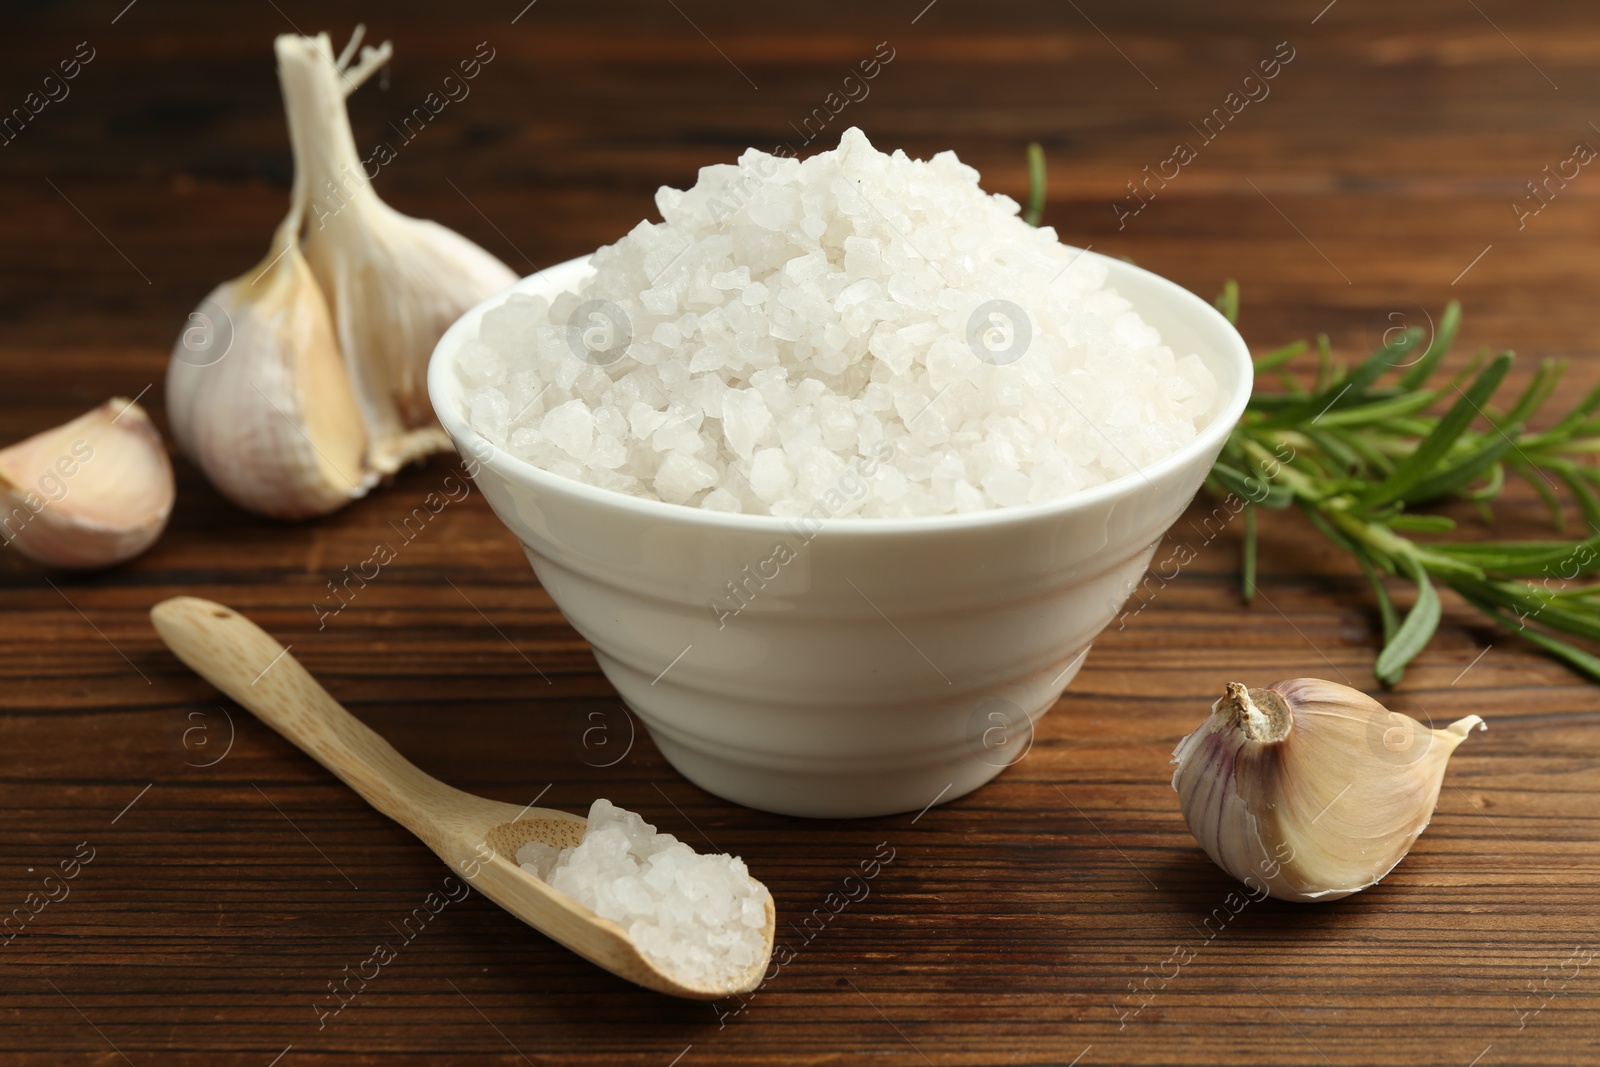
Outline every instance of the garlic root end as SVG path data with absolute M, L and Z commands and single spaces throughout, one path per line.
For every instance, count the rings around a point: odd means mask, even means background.
M 1288 735 L 1292 727 L 1292 714 L 1287 704 L 1279 694 L 1269 689 L 1251 689 L 1240 683 L 1231 682 L 1226 685 L 1226 692 L 1219 702 L 1220 710 L 1228 717 L 1228 721 L 1242 730 L 1251 741 L 1264 744 L 1280 742 Z

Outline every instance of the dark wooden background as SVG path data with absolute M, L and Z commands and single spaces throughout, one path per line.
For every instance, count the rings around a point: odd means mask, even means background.
M 1262 599 L 1246 610 L 1237 600 L 1232 530 L 1122 629 L 1106 633 L 1025 759 L 981 792 L 917 817 L 810 823 L 735 808 L 688 785 L 641 735 L 618 763 L 629 729 L 612 691 L 477 494 L 445 513 L 322 631 L 311 606 L 455 468 L 439 458 L 330 519 L 302 526 L 260 521 L 225 505 L 180 457 L 178 504 L 166 537 L 140 561 L 100 575 L 51 575 L 0 551 L 0 913 L 19 906 L 84 841 L 96 857 L 0 954 L 0 1060 L 7 1064 L 881 1064 L 1540 1064 L 1600 1062 L 1599 691 L 1451 602 L 1439 634 L 1391 702 L 1435 723 L 1480 711 L 1492 725 L 1456 755 L 1432 827 L 1382 886 L 1335 906 L 1250 905 L 1208 942 L 1199 925 L 1233 888 L 1187 835 L 1168 782 L 1168 755 L 1225 683 L 1319 674 L 1369 685 L 1376 623 L 1359 581 L 1291 516 L 1264 522 Z M 1600 27 L 1589 4 L 1458 0 L 1205 4 L 958 0 L 752 5 L 711 0 L 353 5 L 288 0 L 9 5 L 0 19 L 0 111 L 9 111 L 84 40 L 96 51 L 70 90 L 0 152 L 0 440 L 17 440 L 116 395 L 142 395 L 159 422 L 166 355 L 187 313 L 213 285 L 256 264 L 284 207 L 291 170 L 271 59 L 273 34 L 328 29 L 341 41 L 359 17 L 398 51 L 389 80 L 352 98 L 358 142 L 375 140 L 485 40 L 496 58 L 378 179 L 391 204 L 462 230 L 522 272 L 595 249 L 653 211 L 653 189 L 782 139 L 884 40 L 896 57 L 820 139 L 858 122 L 882 148 L 959 151 L 993 190 L 1023 195 L 1025 142 L 1042 139 L 1052 159 L 1049 221 L 1071 242 L 1127 256 L 1209 297 L 1231 275 L 1244 287 L 1244 332 L 1257 350 L 1324 329 L 1351 354 L 1461 298 L 1466 343 L 1570 358 L 1574 390 L 1600 379 L 1593 320 L 1600 289 L 1600 177 L 1584 171 L 1520 231 L 1510 203 L 1581 141 L 1600 146 Z M 308 760 L 177 665 L 147 624 L 150 605 L 179 592 L 234 604 L 284 640 L 339 698 L 431 773 L 479 794 L 581 810 L 601 794 L 698 846 L 740 852 L 775 891 L 784 938 L 799 955 L 745 1007 L 678 1002 L 634 988 L 568 955 L 476 896 L 447 908 L 323 1028 L 316 1007 L 445 878 L 443 865 Z M 1109 205 L 1284 40 L 1295 60 L 1123 230 Z M 884 841 L 895 854 L 871 888 L 808 943 L 795 927 Z M 1527 500 L 1502 515 L 1501 534 L 1538 528 Z M 596 712 L 613 728 L 609 750 L 576 740 Z

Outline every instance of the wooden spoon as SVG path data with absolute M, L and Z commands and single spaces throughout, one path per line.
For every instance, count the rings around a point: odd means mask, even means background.
M 514 859 L 518 849 L 533 840 L 558 848 L 576 846 L 584 835 L 587 819 L 558 810 L 516 806 L 461 792 L 422 772 L 336 702 L 282 646 L 248 619 L 225 606 L 199 598 L 179 597 L 157 604 L 150 614 L 157 632 L 179 659 L 336 775 L 374 807 L 416 835 L 476 889 L 516 917 L 590 961 L 636 984 L 674 996 L 708 1000 L 754 989 L 761 983 L 772 950 L 775 916 L 770 894 L 766 903 L 765 953 L 760 961 L 716 987 L 685 984 L 644 957 L 621 926 L 586 909 L 520 868 Z

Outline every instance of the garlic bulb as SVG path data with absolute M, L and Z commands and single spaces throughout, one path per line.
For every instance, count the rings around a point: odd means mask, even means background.
M 364 471 L 366 432 L 335 338 L 326 302 L 295 240 L 301 214 L 298 202 L 276 232 L 274 253 L 249 272 L 216 288 L 202 303 L 174 347 L 167 377 L 167 410 L 179 445 L 224 495 L 245 509 L 276 518 L 299 519 L 331 512 L 365 492 L 374 479 Z
M 114 398 L 78 418 L 0 450 L 0 541 L 48 567 L 95 568 L 122 562 L 142 553 L 159 537 L 171 513 L 175 495 L 173 472 L 162 438 L 142 408 L 127 399 Z
M 426 364 L 440 335 L 463 311 L 516 280 L 511 271 L 481 248 L 441 226 L 401 216 L 379 201 L 356 153 L 343 99 L 391 58 L 390 44 L 362 49 L 360 61 L 350 64 L 364 31 L 360 26 L 340 57 L 334 58 L 327 36 L 278 38 L 279 72 L 296 164 L 290 207 L 262 264 L 214 290 L 197 308 L 173 349 L 167 380 L 168 413 L 178 442 L 223 494 L 247 510 L 282 519 L 308 518 L 338 509 L 410 460 L 452 447 L 433 415 L 425 390 Z
M 369 432 L 367 463 L 381 474 L 391 473 L 411 459 L 452 447 L 432 411 L 426 390 L 426 369 L 434 347 L 444 330 L 471 307 L 515 282 L 517 276 L 497 258 L 461 235 L 430 221 L 411 218 L 392 209 L 376 195 L 354 143 L 338 64 L 326 34 L 313 38 L 285 34 L 277 39 L 276 49 L 297 168 L 307 184 L 308 214 L 304 245 L 307 260 L 332 305 L 337 335 Z
M 1191 832 L 1214 861 L 1238 879 L 1279 899 L 1298 901 L 1338 899 L 1375 884 L 1401 860 L 1432 817 L 1450 753 L 1483 719 L 1473 714 L 1441 730 L 1431 729 L 1347 686 L 1304 677 L 1255 690 L 1234 682 L 1213 706 L 1211 717 L 1176 747 L 1173 783 Z

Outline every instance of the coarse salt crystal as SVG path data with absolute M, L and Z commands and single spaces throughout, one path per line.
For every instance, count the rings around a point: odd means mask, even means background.
M 761 883 L 751 878 L 742 859 L 724 854 L 700 855 L 670 834 L 661 834 L 640 816 L 600 798 L 591 805 L 586 832 L 579 846 L 558 850 L 541 842 L 531 842 L 518 849 L 516 859 L 522 869 L 591 911 L 620 925 L 647 959 L 686 986 L 725 988 L 767 957 L 768 947 L 765 931 L 770 895 Z

